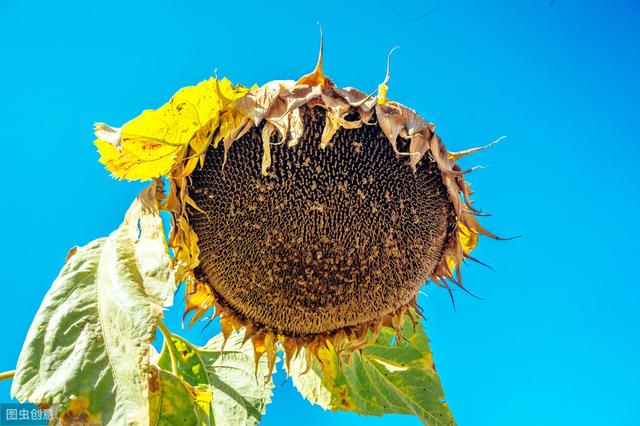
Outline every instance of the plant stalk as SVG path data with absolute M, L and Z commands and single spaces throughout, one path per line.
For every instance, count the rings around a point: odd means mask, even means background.
M 0 381 L 11 379 L 15 376 L 15 370 L 10 370 L 12 371 L 8 371 L 0 373 Z

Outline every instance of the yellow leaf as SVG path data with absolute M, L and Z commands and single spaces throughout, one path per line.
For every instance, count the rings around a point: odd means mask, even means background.
M 98 139 L 95 142 L 101 157 L 99 161 L 111 172 L 114 177 L 122 179 L 146 181 L 168 173 L 176 162 L 180 148 L 171 147 L 168 153 L 161 149 L 154 151 L 156 158 L 144 159 L 139 158 L 130 152 L 127 148 L 128 144 L 124 144 L 122 151 L 118 151 L 117 147 L 105 141 Z
M 233 102 L 246 94 L 249 89 L 239 86 L 234 88 L 228 79 L 219 80 L 211 78 L 194 86 L 185 87 L 177 92 L 170 101 L 157 110 L 146 110 L 141 115 L 125 124 L 120 130 L 98 122 L 95 127 L 96 145 L 101 156 L 100 161 L 116 178 L 142 181 L 169 174 L 173 167 L 188 155 L 198 156 L 203 154 L 220 122 L 220 114 Z M 198 160 L 193 160 L 189 166 L 193 168 Z
M 89 411 L 89 397 L 84 396 L 71 399 L 68 405 L 62 410 L 55 415 L 60 420 L 62 424 L 81 424 L 91 426 L 97 426 L 102 424 L 99 413 L 93 413 Z

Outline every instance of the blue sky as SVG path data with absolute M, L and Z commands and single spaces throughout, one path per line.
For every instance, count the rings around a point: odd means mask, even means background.
M 640 128 L 640 4 L 633 0 L 605 1 L 523 0 L 516 2 L 442 0 L 434 12 L 420 18 L 437 4 L 429 1 L 357 2 L 283 2 L 269 8 L 266 2 L 163 1 L 57 2 L 0 2 L 1 84 L 0 120 L 3 148 L 4 208 L 0 209 L 0 233 L 5 250 L 0 309 L 3 349 L 0 353 L 0 370 L 13 369 L 31 319 L 70 248 L 111 232 L 142 185 L 113 181 L 98 163 L 92 136 L 92 123 L 99 120 L 118 126 L 147 108 L 158 108 L 179 88 L 199 82 L 215 72 L 246 85 L 299 76 L 311 70 L 317 54 L 318 20 L 325 29 L 325 71 L 337 84 L 372 91 L 383 78 L 388 49 L 400 45 L 393 58 L 389 97 L 412 107 L 438 126 L 437 130 L 452 151 L 480 145 L 507 134 L 507 139 L 491 149 L 466 159 L 465 164 L 486 166 L 470 175 L 478 206 L 493 215 L 482 223 L 503 236 L 523 235 L 509 242 L 482 241 L 476 255 L 496 269 L 496 273 L 473 264 L 464 270 L 466 286 L 482 300 L 457 292 L 455 312 L 444 289 L 427 285 L 422 301 L 436 361 L 451 409 L 461 426 L 540 425 L 640 425 L 640 281 L 636 274 L 638 195 L 636 184 Z M 417 419 L 401 416 L 370 418 L 324 412 L 305 403 L 281 377 L 263 425 L 302 419 L 306 425 L 418 425 Z M 213 331 L 196 328 L 183 333 L 197 344 L 207 341 Z M 170 327 L 179 330 L 180 306 L 167 314 Z M 9 402 L 9 382 L 0 383 L 0 401 Z

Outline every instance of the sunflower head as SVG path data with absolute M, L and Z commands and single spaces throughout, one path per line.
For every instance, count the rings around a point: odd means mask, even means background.
M 193 312 L 192 323 L 212 309 L 220 318 L 224 334 L 245 327 L 247 339 L 252 339 L 257 357 L 266 354 L 273 366 L 278 348 L 283 347 L 288 361 L 303 346 L 315 355 L 323 347 L 349 351 L 367 344 L 384 324 L 400 330 L 406 318 L 414 319 L 418 290 L 428 279 L 440 286 L 461 285 L 460 265 L 477 243 L 478 234 L 493 236 L 478 224 L 465 174 L 455 161 L 474 150 L 450 153 L 435 132 L 435 126 L 409 108 L 387 99 L 388 74 L 376 93 L 370 95 L 353 88 L 339 88 L 322 72 L 322 49 L 315 71 L 297 80 L 275 81 L 250 89 L 214 79 L 182 90 L 161 110 L 149 111 L 118 130 L 102 124 L 96 130 L 103 163 L 120 178 L 143 178 L 166 174 L 172 185 L 164 207 L 172 213 L 171 243 L 181 278 L 187 282 L 186 313 Z M 150 130 L 150 123 L 159 116 L 163 124 Z

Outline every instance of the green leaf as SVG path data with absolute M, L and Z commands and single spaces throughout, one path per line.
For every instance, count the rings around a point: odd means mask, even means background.
M 138 196 L 129 209 L 121 226 L 108 237 L 96 240 L 81 248 L 73 248 L 62 270 L 45 297 L 31 326 L 19 358 L 11 392 L 20 402 L 29 401 L 42 406 L 57 405 L 60 418 L 69 421 L 82 419 L 107 425 L 148 424 L 150 415 L 149 386 L 152 370 L 149 360 L 150 344 L 155 338 L 155 329 L 164 307 L 171 304 L 175 282 L 165 241 L 157 197 L 161 195 L 160 182 L 155 182 Z
M 152 383 L 150 387 L 151 391 L 150 402 L 152 415 L 149 424 L 158 426 L 169 425 L 184 425 L 188 426 L 201 425 L 210 425 L 211 392 L 205 387 L 193 387 L 180 378 L 166 371 L 154 368 Z
M 416 415 L 426 426 L 456 425 L 444 399 L 444 393 L 433 363 L 427 337 L 421 324 L 414 325 L 408 321 L 402 328 L 403 337 L 397 340 L 395 330 L 387 327 L 382 328 L 375 342 L 358 351 L 340 357 L 330 349 L 321 349 L 319 355 L 322 362 L 312 357 L 311 364 L 307 370 L 306 352 L 302 351 L 291 363 L 289 373 L 295 386 L 306 399 L 326 409 L 350 411 L 363 415 L 406 414 Z
M 217 335 L 203 347 L 196 347 L 177 335 L 171 335 L 172 347 L 166 339 L 158 363 L 158 367 L 171 371 L 173 367 L 171 357 L 171 350 L 173 350 L 177 375 L 190 385 L 196 388 L 204 386 L 212 391 L 211 407 L 212 417 L 211 424 L 223 426 L 234 426 L 257 425 L 265 411 L 266 406 L 270 401 L 274 382 L 270 378 L 266 357 L 262 357 L 256 368 L 253 347 L 250 341 L 243 342 L 243 333 L 238 331 L 231 334 L 225 344 L 222 334 Z

